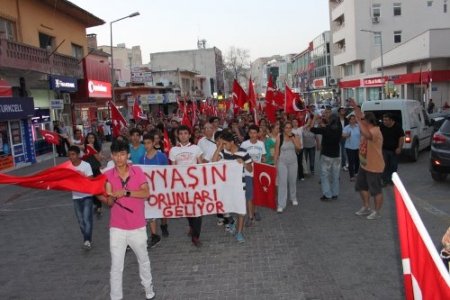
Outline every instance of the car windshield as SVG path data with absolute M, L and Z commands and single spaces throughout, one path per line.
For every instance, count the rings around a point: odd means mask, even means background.
M 450 119 L 446 119 L 446 120 L 442 125 L 439 130 L 440 132 L 445 134 L 450 135 Z

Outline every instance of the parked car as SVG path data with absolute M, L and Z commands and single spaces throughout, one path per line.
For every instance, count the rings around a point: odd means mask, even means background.
M 437 181 L 444 181 L 450 172 L 450 117 L 447 117 L 444 121 L 439 129 L 433 136 L 431 145 L 430 158 L 430 172 L 433 179 Z
M 427 113 L 419 101 L 403 99 L 385 99 L 387 100 L 367 101 L 362 104 L 362 110 L 365 112 L 373 112 L 381 124 L 383 114 L 390 113 L 394 116 L 395 121 L 402 125 L 402 127 L 405 133 L 405 138 L 403 146 L 402 153 L 410 157 L 412 161 L 417 161 L 419 154 L 419 152 L 430 147 L 433 130 L 432 124 Z
M 450 111 L 444 111 L 442 112 L 434 113 L 429 115 L 430 119 L 431 122 L 434 129 L 434 132 L 438 131 L 442 124 L 443 124 L 447 117 L 450 117 Z

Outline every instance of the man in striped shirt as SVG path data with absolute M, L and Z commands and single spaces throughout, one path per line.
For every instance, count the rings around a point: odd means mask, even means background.
M 235 160 L 239 163 L 243 165 L 242 180 L 245 191 L 245 176 L 244 169 L 248 172 L 253 172 L 252 160 L 250 156 L 245 149 L 239 147 L 235 142 L 233 134 L 225 130 L 220 136 L 219 142 L 217 145 L 217 149 L 213 156 L 213 161 L 218 161 L 222 159 L 227 160 Z M 242 232 L 244 225 L 244 219 L 245 215 L 239 215 L 238 220 L 238 224 L 237 231 L 235 236 L 237 241 L 240 243 L 246 242 Z M 230 223 L 227 224 L 233 233 L 234 229 L 234 220 L 231 218 L 227 218 L 225 223 Z

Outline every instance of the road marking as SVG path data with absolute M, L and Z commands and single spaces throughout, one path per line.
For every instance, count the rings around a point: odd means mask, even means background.
M 438 217 L 444 217 L 448 219 L 450 216 L 450 214 L 447 213 L 437 208 L 425 200 L 420 197 L 410 194 L 412 196 L 413 202 L 417 203 L 418 205 L 428 212 Z
M 15 212 L 30 211 L 44 209 L 54 208 L 61 207 L 65 207 L 72 206 L 71 202 L 67 204 L 61 204 L 46 206 L 35 207 L 18 209 L 0 209 L 0 212 Z

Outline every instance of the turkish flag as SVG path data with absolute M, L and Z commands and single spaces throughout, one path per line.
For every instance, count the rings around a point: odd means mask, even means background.
M 274 93 L 274 101 L 279 108 L 283 108 L 284 110 L 285 104 L 285 94 L 278 90 L 275 90 Z
M 253 201 L 254 205 L 267 207 L 275 210 L 277 206 L 276 197 L 276 170 L 275 166 L 270 165 L 261 163 L 254 162 L 253 167 Z
M 415 207 L 396 172 L 393 175 L 395 199 L 397 210 L 397 216 L 399 236 L 405 288 L 405 297 L 407 300 L 418 299 L 450 299 L 450 276 L 445 267 Z
M 191 130 L 192 126 L 192 123 L 188 115 L 188 111 L 187 104 L 186 102 L 185 105 L 183 107 L 183 117 L 181 121 L 181 124 L 186 126 L 190 128 Z
M 116 137 L 120 135 L 120 133 L 121 129 L 128 126 L 127 122 L 116 106 L 115 107 L 114 103 L 110 101 L 109 103 L 110 107 L 112 123 L 112 129 L 113 137 Z
M 42 136 L 47 143 L 56 144 L 54 145 L 59 145 L 60 143 L 60 136 L 56 132 L 44 130 L 41 129 L 40 132 Z
M 164 152 L 168 155 L 170 151 L 171 147 L 171 143 L 169 138 L 167 130 L 164 127 L 163 138 L 163 144 Z
M 33 175 L 27 176 L 13 176 L 4 174 L 0 174 L 0 184 L 11 184 L 30 188 L 52 190 L 73 191 L 96 195 L 100 195 L 105 193 L 105 189 L 106 176 L 102 174 L 94 178 L 87 177 L 77 171 L 74 171 L 71 163 L 56 166 L 42 171 Z
M 254 88 L 254 84 L 250 77 L 248 87 L 248 97 L 249 107 L 250 111 L 256 109 L 256 103 L 257 97 Z
M 98 152 L 94 147 L 89 144 L 86 144 L 86 146 L 84 150 L 84 154 L 82 158 L 82 159 L 86 159 L 88 157 L 98 153 Z
M 267 86 L 266 93 L 265 106 L 264 111 L 265 109 L 265 114 L 268 120 L 273 125 L 276 121 L 276 104 L 274 103 L 275 99 L 275 90 L 272 78 L 270 75 L 269 80 Z
M 302 111 L 306 109 L 302 100 L 301 99 L 299 94 L 292 91 L 286 83 L 285 88 L 285 93 L 286 103 L 285 112 L 294 114 L 297 112 Z M 301 107 L 297 107 L 297 103 L 299 103 Z
M 146 117 L 142 110 L 140 106 L 139 105 L 139 97 L 137 97 L 134 102 L 133 109 L 133 117 L 136 122 L 140 120 L 147 120 L 147 115 Z
M 247 102 L 247 95 L 240 85 L 239 84 L 236 79 L 233 82 L 233 96 L 234 104 L 241 108 L 243 108 L 245 103 Z

